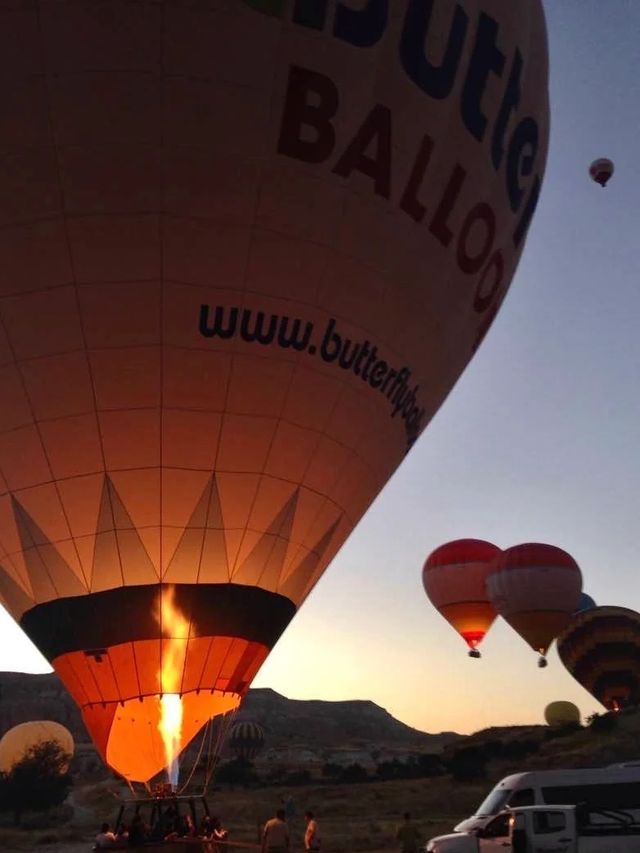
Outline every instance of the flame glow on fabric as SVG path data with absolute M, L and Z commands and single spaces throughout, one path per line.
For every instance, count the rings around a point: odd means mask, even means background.
M 261 665 L 338 550 L 445 399 L 487 333 L 509 288 L 541 192 L 549 132 L 546 30 L 541 0 L 466 0 L 462 3 L 379 0 L 365 4 L 239 0 L 233 4 L 60 0 L 55 3 L 18 3 L 3 9 L 5 74 L 0 75 L 4 152 L 0 157 L 0 601 L 46 656 L 80 707 L 87 728 L 106 763 L 130 780 L 148 781 L 167 764 L 159 725 L 164 713 L 162 659 L 167 640 L 180 640 L 181 677 L 170 688 L 182 697 L 182 749 L 209 718 L 236 708 Z M 156 618 L 158 597 L 171 586 L 173 606 L 197 632 L 168 639 Z

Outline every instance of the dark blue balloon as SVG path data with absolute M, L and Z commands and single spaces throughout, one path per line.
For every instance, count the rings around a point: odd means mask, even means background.
M 595 608 L 597 605 L 593 598 L 587 594 L 583 592 L 580 596 L 577 608 L 575 612 L 577 613 Z

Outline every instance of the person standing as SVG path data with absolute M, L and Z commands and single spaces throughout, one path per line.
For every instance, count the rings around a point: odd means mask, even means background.
M 400 844 L 400 853 L 418 853 L 418 851 L 421 839 L 419 830 L 412 822 L 410 813 L 406 812 L 403 817 L 403 821 L 398 828 L 396 834 L 396 839 Z
M 285 819 L 285 813 L 283 809 L 277 809 L 276 816 L 267 821 L 264 827 L 262 839 L 262 853 L 289 853 L 290 845 L 289 829 Z
M 309 810 L 305 812 L 305 818 L 307 822 L 304 837 L 304 845 L 306 853 L 314 853 L 314 851 L 320 851 L 320 836 L 317 822 L 312 811 Z

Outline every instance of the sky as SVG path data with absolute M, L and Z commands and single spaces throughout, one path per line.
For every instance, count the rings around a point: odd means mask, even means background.
M 556 698 L 576 702 L 584 716 L 603 708 L 566 673 L 553 648 L 545 671 L 536 666 L 537 655 L 500 619 L 483 642 L 481 660 L 468 659 L 463 641 L 428 602 L 421 585 L 421 567 L 431 550 L 452 538 L 479 537 L 504 547 L 527 541 L 551 542 L 571 552 L 583 570 L 584 588 L 598 603 L 640 608 L 640 575 L 636 542 L 639 521 L 640 441 L 640 230 L 640 2 L 630 0 L 588 0 L 546 0 L 550 46 L 552 123 L 549 159 L 542 195 L 523 257 L 505 303 L 484 343 L 438 414 L 362 520 L 277 645 L 253 684 L 294 698 L 371 699 L 403 721 L 422 730 L 470 732 L 492 725 L 542 722 L 545 705 Z M 50 671 L 46 662 L 0 607 L 0 670 Z M 586 175 L 591 160 L 604 155 L 614 160 L 617 173 L 604 191 Z

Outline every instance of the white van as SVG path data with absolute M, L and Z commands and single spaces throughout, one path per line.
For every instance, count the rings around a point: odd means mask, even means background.
M 481 804 L 473 816 L 461 822 L 454 828 L 455 832 L 472 832 L 485 826 L 491 818 L 508 806 L 512 808 L 539 805 L 576 805 L 582 802 L 594 809 L 624 809 L 640 820 L 640 761 L 599 768 L 589 768 L 574 770 L 556 770 L 523 772 L 506 777 L 499 782 Z

